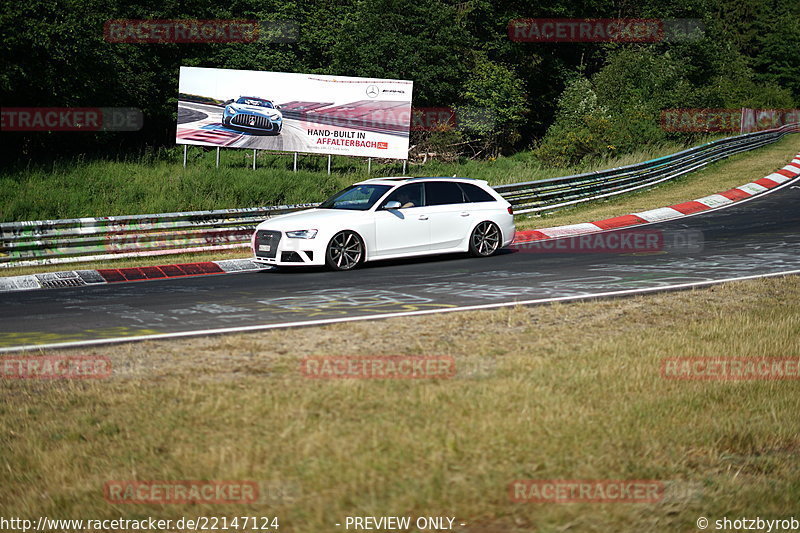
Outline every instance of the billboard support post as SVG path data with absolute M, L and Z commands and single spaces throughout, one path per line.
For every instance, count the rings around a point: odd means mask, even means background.
M 216 152 L 216 168 L 219 168 L 220 156 L 220 147 L 217 147 Z
M 406 168 L 407 160 L 403 160 L 403 167 L 402 174 L 405 175 L 406 173 Z
M 298 156 L 297 152 L 294 152 L 293 163 L 293 172 L 297 172 L 297 156 Z
M 329 153 L 328 157 L 328 161 L 327 172 L 329 176 L 331 173 L 331 156 Z
M 368 163 L 367 174 L 369 175 L 371 172 L 371 158 L 368 158 Z
M 257 152 L 255 148 L 253 151 L 253 162 L 252 169 L 255 170 L 256 170 L 256 158 Z
M 183 167 L 186 168 L 187 164 L 187 157 L 188 145 L 184 145 L 183 162 Z

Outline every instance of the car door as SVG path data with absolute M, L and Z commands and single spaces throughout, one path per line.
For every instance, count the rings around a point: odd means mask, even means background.
M 431 250 L 442 250 L 451 249 L 459 245 L 467 236 L 472 223 L 473 216 L 468 208 L 464 194 L 458 183 L 449 181 L 426 181 L 425 186 L 425 193 L 426 205 L 429 211 L 431 238 Z
M 375 210 L 375 256 L 385 256 L 424 253 L 430 249 L 430 222 L 424 202 L 423 187 L 421 183 L 416 183 L 400 186 L 387 196 Z M 397 209 L 386 209 L 382 207 L 391 201 L 399 201 L 402 206 Z

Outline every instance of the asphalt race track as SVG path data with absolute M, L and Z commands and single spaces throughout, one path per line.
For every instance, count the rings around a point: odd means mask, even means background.
M 411 313 L 439 311 L 461 307 L 518 302 L 535 303 L 555 298 L 569 299 L 647 290 L 660 290 L 682 285 L 789 272 L 800 272 L 800 184 L 797 178 L 768 194 L 721 209 L 669 222 L 640 226 L 636 231 L 660 231 L 666 244 L 661 251 L 641 253 L 552 253 L 527 249 L 510 249 L 492 258 L 476 259 L 458 255 L 370 264 L 351 272 L 331 272 L 323 270 L 265 270 L 260 272 L 102 285 L 76 289 L 68 288 L 0 294 L 0 349 L 8 350 L 26 346 L 93 341 L 232 328 L 275 327 Z M 691 245 L 680 246 L 687 235 Z

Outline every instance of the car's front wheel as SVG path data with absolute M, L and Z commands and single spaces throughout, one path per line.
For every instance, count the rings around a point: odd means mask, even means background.
M 336 270 L 350 270 L 354 268 L 363 261 L 365 249 L 362 239 L 354 232 L 346 230 L 334 235 L 328 244 L 326 251 L 326 263 L 329 268 Z
M 472 232 L 469 242 L 469 250 L 472 255 L 478 257 L 487 257 L 493 255 L 500 249 L 501 241 L 501 233 L 499 227 L 494 223 L 489 221 L 485 221 L 478 224 Z

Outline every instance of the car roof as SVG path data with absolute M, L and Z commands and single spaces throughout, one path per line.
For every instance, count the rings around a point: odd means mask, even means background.
M 489 183 L 485 180 L 480 180 L 475 178 L 455 177 L 438 176 L 420 177 L 412 177 L 407 176 L 403 177 L 385 177 L 368 179 L 357 183 L 358 184 L 378 184 L 395 185 L 400 183 L 404 183 L 435 180 L 440 181 L 467 182 L 487 184 Z
M 238 98 L 243 98 L 255 100 L 267 101 L 271 102 L 271 100 L 264 98 L 260 97 L 248 96 L 241 96 Z

